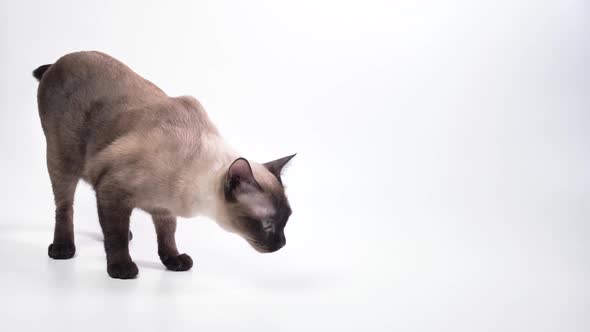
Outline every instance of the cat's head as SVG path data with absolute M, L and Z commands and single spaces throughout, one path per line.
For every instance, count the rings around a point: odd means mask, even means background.
M 286 244 L 284 229 L 289 217 L 292 213 L 281 179 L 281 172 L 284 167 L 294 155 L 290 155 L 265 164 L 251 163 L 243 158 L 236 159 L 229 167 L 223 178 L 223 214 L 221 222 L 224 228 L 243 237 L 253 248 L 260 252 L 273 252 L 278 250 Z

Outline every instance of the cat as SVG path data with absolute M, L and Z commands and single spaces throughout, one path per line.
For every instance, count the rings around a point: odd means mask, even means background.
M 68 259 L 74 257 L 73 203 L 76 186 L 80 179 L 90 184 L 96 193 L 99 222 L 103 233 L 108 275 L 113 278 L 130 279 L 138 276 L 138 270 L 129 253 L 129 245 L 132 235 L 129 229 L 129 220 L 133 208 L 141 209 L 151 214 L 157 235 L 158 255 L 166 268 L 175 271 L 187 271 L 194 265 L 191 257 L 178 251 L 175 239 L 177 217 L 207 216 L 216 221 L 224 230 L 239 234 L 258 252 L 275 252 L 286 244 L 284 228 L 292 212 L 281 179 L 281 172 L 294 155 L 261 164 L 244 159 L 222 137 L 199 102 L 191 96 L 170 97 L 155 85 L 137 74 L 121 62 L 101 52 L 87 51 L 66 54 L 53 64 L 41 66 L 32 72 L 39 82 L 37 99 L 40 119 L 47 143 L 47 165 L 56 204 L 54 237 L 47 254 L 54 259 Z

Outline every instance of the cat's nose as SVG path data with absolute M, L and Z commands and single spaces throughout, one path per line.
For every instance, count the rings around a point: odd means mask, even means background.
M 278 241 L 277 248 L 276 250 L 278 250 L 285 246 L 286 244 L 286 242 L 284 238 L 283 237 L 283 241 L 282 239 L 279 243 Z
M 286 239 L 284 234 L 282 231 L 277 233 L 273 242 L 274 242 L 274 248 L 273 248 L 275 251 L 280 249 L 285 246 L 286 242 Z
M 286 242 L 285 236 L 283 230 L 278 230 L 270 232 L 269 232 L 266 239 L 266 246 L 269 251 L 270 252 L 274 252 L 280 249 L 285 246 Z

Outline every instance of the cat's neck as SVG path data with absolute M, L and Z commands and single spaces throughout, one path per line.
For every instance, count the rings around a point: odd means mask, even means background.
M 198 154 L 188 168 L 187 179 L 183 180 L 185 183 L 185 208 L 190 212 L 190 216 L 205 216 L 216 220 L 220 219 L 220 211 L 224 202 L 223 189 L 224 179 L 227 171 L 232 162 L 240 156 L 218 133 L 211 133 L 202 135 Z

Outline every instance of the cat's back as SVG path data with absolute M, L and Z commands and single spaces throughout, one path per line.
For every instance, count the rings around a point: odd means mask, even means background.
M 81 107 L 97 100 L 104 102 L 113 101 L 137 102 L 141 100 L 146 101 L 166 97 L 165 93 L 155 85 L 140 76 L 120 61 L 106 54 L 95 51 L 85 51 L 67 54 L 50 66 L 40 81 L 38 95 L 40 106 L 53 106 L 50 104 L 66 103 L 75 103 Z

